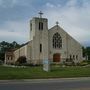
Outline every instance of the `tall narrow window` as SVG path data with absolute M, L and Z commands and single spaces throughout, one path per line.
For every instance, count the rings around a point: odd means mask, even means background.
M 42 51 L 42 44 L 40 44 L 40 54 Z
M 53 41 L 52 39 L 53 43 L 53 48 L 61 48 L 62 46 L 62 39 L 59 33 L 55 33 L 53 36 Z
M 31 22 L 30 26 L 31 32 L 32 30 L 32 24 Z
M 41 30 L 43 30 L 43 23 L 41 23 Z
M 72 55 L 70 55 L 70 61 L 72 61 Z
M 75 55 L 73 55 L 73 60 L 75 60 Z
M 11 60 L 13 60 L 13 57 L 11 55 Z
M 70 59 L 72 59 L 72 56 L 70 54 Z
M 78 60 L 78 55 L 76 55 L 76 59 Z
M 8 59 L 9 61 L 9 56 Z
M 43 30 L 43 23 L 41 22 L 39 22 L 39 30 Z

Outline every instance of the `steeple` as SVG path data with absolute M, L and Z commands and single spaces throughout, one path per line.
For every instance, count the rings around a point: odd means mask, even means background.
M 31 21 L 30 19 L 30 40 L 34 40 L 33 39 L 34 36 L 38 37 L 41 36 L 45 36 L 43 34 L 44 32 L 44 34 L 48 32 L 48 22 L 47 18 L 44 18 L 42 17 L 43 13 L 42 11 L 39 11 L 38 15 L 39 13 L 39 17 L 33 17 Z M 37 36 L 38 34 L 39 36 Z M 41 35 L 39 35 L 39 34 L 40 34 Z

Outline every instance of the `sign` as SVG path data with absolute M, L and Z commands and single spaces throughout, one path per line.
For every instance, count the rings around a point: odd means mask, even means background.
M 50 63 L 48 59 L 44 59 L 46 60 L 43 60 L 43 70 L 48 72 L 49 70 L 50 72 Z

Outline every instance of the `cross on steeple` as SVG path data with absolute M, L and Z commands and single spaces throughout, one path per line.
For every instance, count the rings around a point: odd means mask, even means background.
M 41 19 L 43 14 L 41 10 L 38 14 L 40 15 L 40 17 Z
M 57 25 L 60 23 L 57 21 L 56 24 Z

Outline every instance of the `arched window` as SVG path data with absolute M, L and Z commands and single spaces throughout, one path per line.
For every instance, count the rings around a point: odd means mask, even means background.
M 53 48 L 61 48 L 62 46 L 62 39 L 59 33 L 55 33 L 53 36 Z

